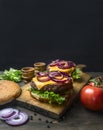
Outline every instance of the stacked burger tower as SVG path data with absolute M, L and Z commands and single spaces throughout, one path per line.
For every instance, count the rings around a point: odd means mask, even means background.
M 31 89 L 30 87 L 30 92 L 31 96 L 40 101 L 52 104 L 58 104 L 60 105 L 64 103 L 70 99 L 73 95 L 74 94 L 73 87 L 73 82 L 75 79 L 75 77 L 76 77 L 77 79 L 81 77 L 78 76 L 73 77 L 75 76 L 73 75 L 78 75 L 77 70 L 76 64 L 72 61 L 60 60 L 58 59 L 51 62 L 51 63 L 47 65 L 46 70 L 42 72 L 38 72 L 33 78 L 30 83 Z

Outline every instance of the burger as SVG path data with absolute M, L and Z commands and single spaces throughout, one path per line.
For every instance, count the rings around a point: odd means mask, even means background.
M 65 73 L 57 70 L 56 71 L 52 71 L 40 72 L 31 80 L 30 85 L 30 93 L 32 97 L 40 101 L 52 104 L 58 104 L 60 105 L 66 102 L 70 99 L 74 92 L 73 89 L 73 82 L 72 77 Z

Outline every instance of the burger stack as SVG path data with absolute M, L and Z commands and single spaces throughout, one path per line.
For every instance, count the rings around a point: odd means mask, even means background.
M 60 105 L 64 103 L 69 100 L 74 93 L 73 88 L 73 82 L 74 80 L 72 76 L 73 73 L 76 69 L 76 64 L 72 61 L 61 60 L 57 59 L 58 60 L 53 61 L 49 64 L 47 65 L 46 70 L 42 72 L 38 72 L 32 79 L 30 83 L 31 88 L 30 89 L 30 93 L 32 97 L 40 101 L 52 104 L 58 104 Z

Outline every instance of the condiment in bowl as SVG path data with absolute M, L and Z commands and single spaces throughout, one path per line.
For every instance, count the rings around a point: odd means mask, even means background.
M 46 69 L 46 63 L 42 62 L 37 62 L 33 64 L 35 65 L 34 66 L 35 74 L 39 72 L 45 71 Z
M 34 76 L 34 67 L 24 67 L 21 69 L 22 73 L 22 77 L 24 82 L 26 83 L 31 81 L 31 80 Z

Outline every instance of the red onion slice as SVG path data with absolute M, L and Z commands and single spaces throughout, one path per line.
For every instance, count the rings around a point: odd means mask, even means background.
M 47 72 L 39 72 L 37 75 L 37 80 L 41 82 L 45 82 L 50 80 L 50 77 L 49 77 Z
M 37 80 L 41 82 L 45 82 L 50 80 L 50 77 L 48 75 L 44 75 L 40 76 L 42 75 L 37 75 Z
M 68 69 L 69 67 L 68 62 L 66 61 L 61 61 L 59 62 L 58 62 L 57 66 L 59 67 L 57 68 L 64 69 Z
M 74 67 L 76 67 L 76 64 L 72 61 L 68 61 L 69 68 Z
M 49 72 L 49 77 L 51 78 L 55 78 L 59 80 L 62 80 L 64 76 L 60 71 L 51 71 L 53 72 Z
M 55 66 L 58 64 L 59 60 L 58 58 L 57 60 L 53 61 L 48 65 L 52 66 L 50 67 Z
M 2 109 L 0 112 L 0 119 L 5 120 L 9 120 L 18 116 L 19 112 L 19 110 L 11 108 L 4 108 L 6 109 Z
M 72 67 L 75 67 L 76 65 L 73 61 L 69 61 L 61 60 L 57 59 L 57 60 L 51 62 L 51 63 L 48 65 L 52 67 L 53 66 L 58 66 L 58 68 L 63 69 L 68 69 Z
M 37 75 L 42 76 L 46 76 L 49 75 L 45 72 L 38 72 Z
M 71 79 L 72 78 L 68 75 L 59 71 L 52 71 L 54 72 L 49 72 L 49 75 L 52 81 L 53 80 L 55 82 L 57 82 L 61 84 L 63 84 L 68 83 Z
M 0 120 L 2 118 L 6 118 L 10 116 L 13 112 L 13 108 L 4 108 L 6 109 L 2 109 L 0 112 Z
M 13 126 L 21 125 L 27 122 L 29 118 L 28 119 L 28 115 L 24 112 L 20 112 L 17 117 L 14 118 L 10 120 L 6 120 L 6 123 Z

